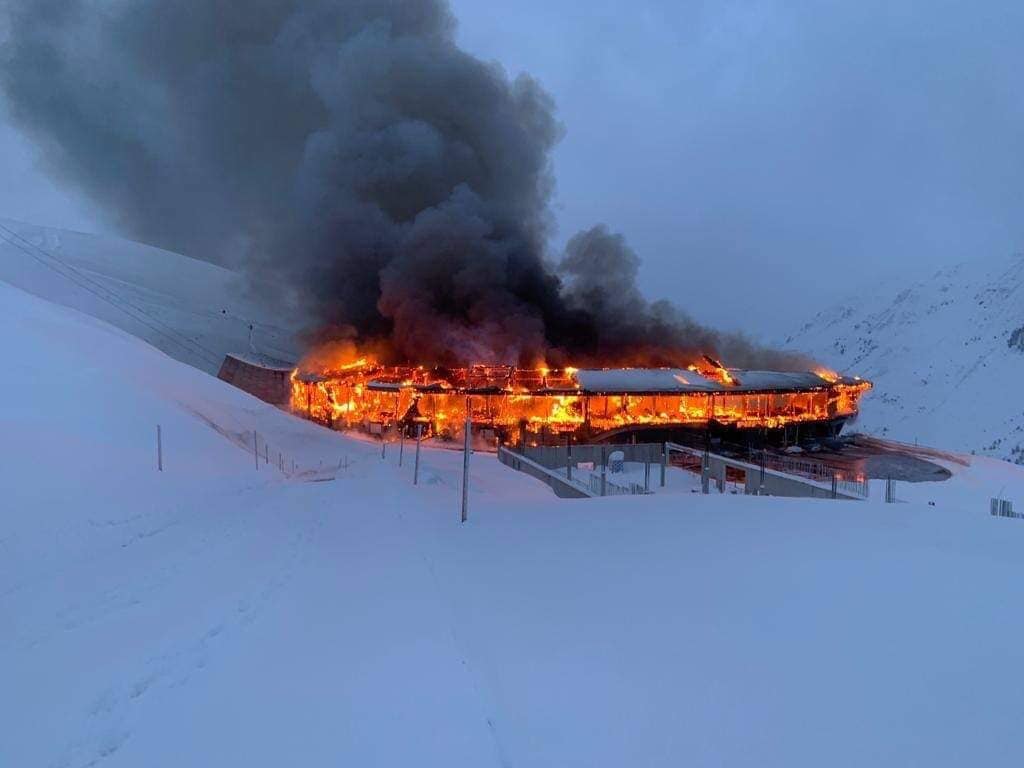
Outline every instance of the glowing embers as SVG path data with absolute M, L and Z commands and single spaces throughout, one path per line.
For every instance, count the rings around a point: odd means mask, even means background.
M 558 369 L 481 365 L 462 368 L 386 367 L 362 359 L 343 370 L 295 373 L 292 377 L 292 410 L 336 428 L 358 427 L 374 433 L 421 423 L 427 434 L 456 438 L 468 414 L 476 429 L 489 430 L 495 440 L 516 440 L 523 432 L 591 435 L 633 425 L 701 428 L 714 423 L 743 429 L 774 428 L 807 422 L 827 422 L 856 415 L 860 398 L 871 383 L 827 373 L 730 372 L 721 367 L 695 370 L 665 369 Z

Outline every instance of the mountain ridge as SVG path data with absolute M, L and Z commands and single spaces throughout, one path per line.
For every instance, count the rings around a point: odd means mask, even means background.
M 872 379 L 876 389 L 864 400 L 861 415 L 853 429 L 912 442 L 916 441 L 1024 463 L 1024 254 L 1017 253 L 1004 258 L 965 262 L 940 270 L 894 291 L 868 291 L 820 311 L 782 341 L 785 347 L 811 354 L 835 369 Z

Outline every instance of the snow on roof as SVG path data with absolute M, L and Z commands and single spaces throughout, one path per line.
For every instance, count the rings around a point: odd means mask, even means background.
M 718 388 L 717 383 L 686 369 L 676 368 L 670 369 L 581 369 L 575 374 L 582 390 L 593 392 L 655 392 L 712 391 Z
M 726 390 L 733 389 L 744 391 L 781 390 L 803 390 L 826 386 L 830 383 L 813 372 L 742 371 L 731 372 L 740 382 L 737 387 L 721 387 Z
M 235 359 L 248 365 L 279 371 L 291 371 L 295 368 L 295 364 L 266 355 L 249 351 L 241 353 L 228 353 L 227 356 Z
M 579 370 L 576 375 L 582 390 L 589 392 L 651 393 L 720 392 L 749 392 L 771 390 L 805 390 L 827 386 L 828 382 L 812 372 L 785 372 L 730 370 L 730 374 L 737 382 L 729 386 L 686 369 L 675 368 L 671 369 L 613 369 L 607 370 L 593 369 Z
M 407 385 L 402 382 L 378 380 L 372 380 L 367 383 L 367 388 L 372 390 L 389 391 L 399 391 L 409 385 Z

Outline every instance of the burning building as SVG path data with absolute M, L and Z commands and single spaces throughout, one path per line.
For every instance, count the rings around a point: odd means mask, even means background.
M 254 3 L 207 3 L 209 13 L 193 13 L 193 4 L 138 0 L 90 16 L 90 35 L 73 34 L 78 13 L 54 13 L 52 8 L 78 4 L 21 1 L 0 81 L 26 127 L 49 152 L 50 164 L 105 207 L 134 239 L 243 267 L 258 295 L 283 307 L 299 307 L 315 339 L 302 339 L 307 348 L 345 339 L 379 353 L 374 360 L 294 369 L 249 354 L 226 360 L 221 377 L 273 403 L 285 398 L 295 411 L 332 426 L 361 426 L 373 432 L 416 425 L 441 438 L 459 432 L 466 418 L 499 441 L 575 434 L 590 440 L 638 429 L 838 429 L 855 411 L 867 382 L 804 373 L 812 364 L 704 326 L 668 301 L 646 299 L 638 284 L 640 260 L 623 235 L 600 223 L 579 231 L 553 252 L 553 150 L 564 131 L 551 96 L 528 73 L 516 76 L 459 48 L 449 4 L 440 0 L 301 0 Z M 161 66 L 153 66 L 151 48 L 123 41 L 154 39 L 154 33 L 190 44 L 161 48 Z M 145 121 L 125 93 L 160 93 Z M 704 351 L 727 359 L 736 371 L 700 357 Z M 116 55 L 117 78 L 108 77 L 107 57 Z M 72 106 L 53 110 L 53 92 Z M 471 365 L 479 359 L 515 365 Z
M 791 426 L 805 433 L 837 435 L 847 420 L 857 414 L 860 397 L 872 386 L 869 382 L 824 371 L 799 373 L 728 369 L 709 357 L 706 365 L 681 368 L 558 369 L 487 365 L 450 368 L 415 366 L 384 366 L 364 358 L 330 370 L 296 370 L 292 375 L 291 409 L 335 429 L 359 428 L 379 435 L 394 429 L 452 439 L 461 434 L 468 416 L 475 432 L 493 442 L 560 442 L 570 434 L 574 440 L 599 442 L 643 431 L 742 431 L 765 430 L 788 437 Z

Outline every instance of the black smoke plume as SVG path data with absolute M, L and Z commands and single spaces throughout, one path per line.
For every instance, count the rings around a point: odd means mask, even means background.
M 484 62 L 457 48 L 453 38 L 455 22 L 444 0 L 8 0 L 0 82 L 16 121 L 44 148 L 50 171 L 104 206 L 127 236 L 236 267 L 277 286 L 306 309 L 319 338 L 372 346 L 394 361 L 613 364 L 679 364 L 707 352 L 737 366 L 807 367 L 807 361 L 774 354 L 698 325 L 664 302 L 649 303 L 635 287 L 639 260 L 620 237 L 599 226 L 574 237 L 558 265 L 545 252 L 551 233 L 551 150 L 563 133 L 551 99 L 530 76 L 509 77 L 498 65 Z

